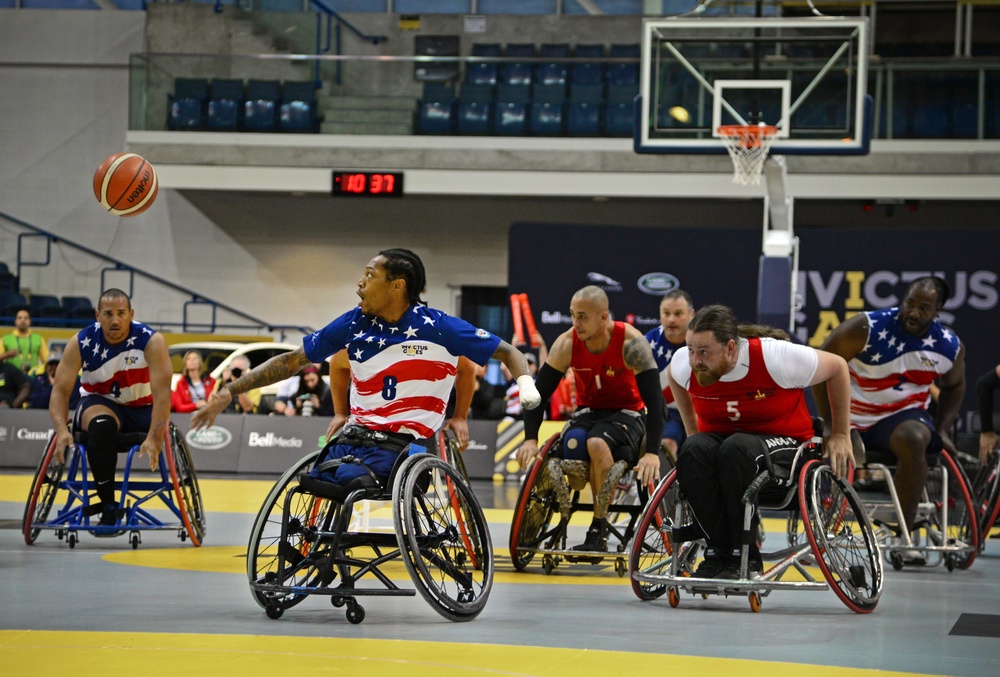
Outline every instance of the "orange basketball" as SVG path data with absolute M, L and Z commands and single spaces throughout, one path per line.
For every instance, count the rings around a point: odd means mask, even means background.
M 96 198 L 107 211 L 118 216 L 132 216 L 142 213 L 152 205 L 158 192 L 158 184 L 153 166 L 140 156 L 132 153 L 119 153 L 110 156 L 101 163 L 94 175 L 93 186 Z

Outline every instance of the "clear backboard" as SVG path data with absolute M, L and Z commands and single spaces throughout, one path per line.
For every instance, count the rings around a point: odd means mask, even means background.
M 640 95 L 635 132 L 635 151 L 646 153 L 726 153 L 720 128 L 735 125 L 765 125 L 776 128 L 771 154 L 867 154 L 870 145 L 871 99 L 867 95 L 869 25 L 866 17 L 751 18 L 747 17 L 649 18 L 643 21 Z

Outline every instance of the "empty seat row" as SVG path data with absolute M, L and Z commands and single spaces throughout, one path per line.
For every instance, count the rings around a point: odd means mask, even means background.
M 472 46 L 472 61 L 467 65 L 464 83 L 495 86 L 499 84 L 516 85 L 549 84 L 601 84 L 622 85 L 639 83 L 639 44 L 613 44 L 608 51 L 603 44 L 581 44 L 574 47 L 566 43 L 544 44 L 537 50 L 534 44 L 518 43 L 508 44 L 505 49 L 498 43 L 477 43 Z
M 89 297 L 79 296 L 58 296 L 46 294 L 32 294 L 27 297 L 14 291 L 2 290 L 0 294 L 0 317 L 13 318 L 20 309 L 27 308 L 30 314 L 34 325 L 51 326 L 80 325 L 80 320 L 92 321 L 96 318 L 95 309 Z
M 265 80 L 248 80 L 245 84 L 242 80 L 224 79 L 176 78 L 173 93 L 168 96 L 169 108 L 167 126 L 169 130 L 184 131 L 319 132 L 319 118 L 315 86 L 312 82 Z
M 633 134 L 634 100 L 638 92 L 638 84 L 625 85 L 575 84 L 568 87 L 563 84 L 503 85 L 492 86 L 480 84 L 464 83 L 458 93 L 449 84 L 425 83 L 423 95 L 417 106 L 415 129 L 420 134 L 575 136 L 629 137 Z

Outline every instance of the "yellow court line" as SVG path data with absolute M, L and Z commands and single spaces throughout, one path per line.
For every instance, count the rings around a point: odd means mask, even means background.
M 13 674 L 62 675 L 69 671 L 76 677 L 103 677 L 111 671 L 117 674 L 140 674 L 146 677 L 176 677 L 179 671 L 183 675 L 263 674 L 280 675 L 292 672 L 373 677 L 448 677 L 462 675 L 529 675 L 537 677 L 558 677 L 568 675 L 663 674 L 666 669 L 675 674 L 696 674 L 700 677 L 730 677 L 734 675 L 766 675 L 770 677 L 799 677 L 803 674 L 818 677 L 904 677 L 907 673 L 738 659 L 565 648 L 353 638 L 312 638 L 277 636 L 0 630 L 0 662 Z

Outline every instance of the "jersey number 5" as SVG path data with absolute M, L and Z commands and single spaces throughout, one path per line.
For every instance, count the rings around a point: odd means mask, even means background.
M 734 422 L 740 419 L 741 415 L 738 409 L 738 401 L 729 401 L 726 403 L 727 413 L 730 413 L 729 419 Z

